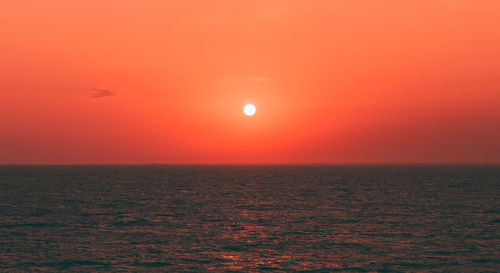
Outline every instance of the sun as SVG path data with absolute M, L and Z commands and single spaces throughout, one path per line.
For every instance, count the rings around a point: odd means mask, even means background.
M 255 115 L 256 111 L 256 107 L 252 104 L 247 104 L 243 107 L 243 111 L 246 116 L 251 116 Z

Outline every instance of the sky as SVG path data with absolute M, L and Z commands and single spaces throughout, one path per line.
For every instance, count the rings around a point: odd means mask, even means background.
M 2 0 L 0 13 L 0 164 L 205 164 L 416 163 L 500 163 L 500 0 L 421 0 L 417 1 L 325 0 L 206 0 L 132 1 Z M 253 117 L 244 116 L 242 109 L 245 103 L 253 103 L 258 110 Z

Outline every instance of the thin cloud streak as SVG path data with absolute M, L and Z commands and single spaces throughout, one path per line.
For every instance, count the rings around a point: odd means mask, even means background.
M 92 88 L 88 89 L 93 92 L 95 92 L 89 97 L 94 98 L 100 98 L 114 96 L 115 94 L 114 92 L 108 89 Z

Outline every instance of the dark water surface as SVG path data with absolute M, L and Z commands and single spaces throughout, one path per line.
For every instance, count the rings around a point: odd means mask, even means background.
M 478 166 L 30 166 L 0 166 L 0 271 L 114 271 L 174 272 L 179 271 L 206 272 L 260 272 L 264 271 L 287 272 L 493 272 L 500 271 L 500 165 Z

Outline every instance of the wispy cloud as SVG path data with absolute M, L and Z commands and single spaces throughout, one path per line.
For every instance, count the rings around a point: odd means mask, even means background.
M 266 77 L 249 77 L 248 80 L 252 82 L 259 83 L 263 83 L 270 82 L 271 80 L 270 78 Z
M 226 78 L 222 80 L 223 84 L 232 85 L 246 85 L 250 84 L 254 85 L 261 84 L 270 83 L 273 79 L 269 77 L 259 77 L 253 76 L 255 77 L 242 77 Z
M 90 96 L 92 98 L 101 98 L 105 97 L 114 96 L 115 94 L 114 92 L 108 89 L 96 88 L 89 88 L 89 90 L 93 92 Z

